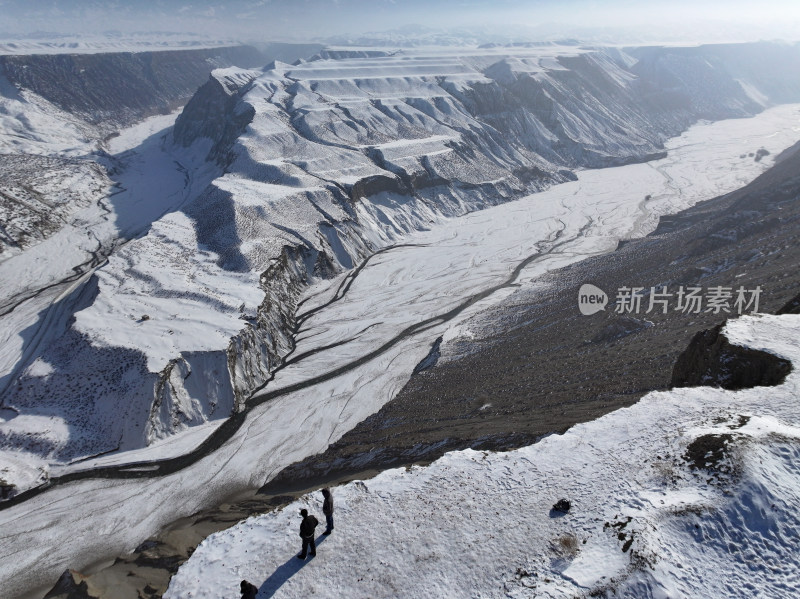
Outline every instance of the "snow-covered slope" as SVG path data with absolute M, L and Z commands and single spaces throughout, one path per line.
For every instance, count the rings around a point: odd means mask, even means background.
M 126 192 L 112 198 L 116 225 L 143 235 L 115 251 L 95 276 L 70 290 L 56 330 L 42 344 L 34 334 L 37 311 L 14 332 L 7 354 L 4 437 L 8 448 L 24 447 L 43 460 L 66 461 L 116 449 L 138 449 L 196 424 L 223 419 L 242 408 L 250 394 L 267 382 L 293 346 L 294 311 L 304 289 L 350 268 L 371 254 L 454 217 L 511 200 L 576 177 L 574 169 L 638 162 L 663 155 L 665 141 L 699 118 L 743 117 L 761 111 L 775 89 L 755 71 L 736 74 L 747 86 L 733 80 L 725 52 L 712 62 L 703 48 L 702 59 L 649 49 L 647 63 L 619 50 L 544 45 L 531 47 L 389 51 L 382 49 L 329 49 L 315 60 L 292 66 L 275 62 L 267 70 L 218 69 L 182 112 L 169 138 L 141 137 L 138 151 L 116 157 L 136 163 L 130 179 L 119 176 Z M 657 210 L 640 201 L 652 191 L 631 186 L 625 194 L 624 226 L 609 228 L 602 251 L 612 248 L 617 238 L 654 225 L 654 216 L 710 196 L 682 194 L 689 185 L 656 175 L 652 182 L 665 192 Z M 704 168 L 722 183 L 702 188 L 711 195 L 748 181 L 766 167 L 727 145 L 724 162 Z M 779 135 L 764 141 L 774 153 L 795 142 L 794 115 L 788 110 Z M 575 224 L 606 205 L 607 196 L 589 201 L 576 207 Z M 550 241 L 565 224 L 552 217 L 539 239 L 526 239 L 526 244 Z M 29 268 L 7 267 L 23 280 Z M 799 92 L 791 84 L 782 89 L 788 96 Z M 729 175 L 733 164 L 745 178 Z M 607 222 L 623 217 L 612 209 Z M 797 48 L 781 47 L 791 57 Z M 424 309 L 444 308 L 435 302 Z
M 260 587 L 258 597 L 532 597 L 793 597 L 800 591 L 798 576 L 800 413 L 797 402 L 800 376 L 795 368 L 780 386 L 733 391 L 703 387 L 652 393 L 634 405 L 510 453 L 491 453 L 470 450 L 448 454 L 430 466 L 387 471 L 370 480 L 335 488 L 335 533 L 318 539 L 317 557 L 305 562 L 298 560 L 298 509 L 307 508 L 322 520 L 320 493 L 305 497 L 276 512 L 251 518 L 206 539 L 173 578 L 165 597 L 170 599 L 233 596 L 243 578 Z M 800 317 L 754 315 L 729 322 L 723 332 L 733 344 L 769 352 L 797 363 L 800 359 Z M 572 502 L 567 514 L 551 509 L 561 497 Z
M 137 143 L 109 143 L 120 131 L 157 114 L 169 114 L 181 106 L 206 79 L 212 68 L 234 64 L 245 66 L 259 64 L 262 56 L 253 47 L 236 47 L 159 52 L 83 55 L 69 54 L 0 56 L 0 163 L 2 167 L 2 229 L 0 233 L 0 258 L 8 258 L 43 240 L 76 220 L 102 220 L 102 216 L 75 218 L 75 213 L 102 202 L 113 194 L 114 173 L 124 169 L 124 160 L 117 161 L 105 152 L 112 146 L 120 151 L 133 149 Z M 67 260 L 51 260 L 62 263 L 66 270 L 78 265 Z M 162 128 L 172 124 L 174 117 L 162 123 Z
M 0 74 L 16 87 L 37 95 L 73 116 L 101 129 L 105 135 L 111 135 L 122 127 L 129 126 L 155 114 L 169 113 L 182 106 L 204 81 L 211 69 L 237 65 L 241 67 L 261 66 L 265 57 L 253 47 L 235 45 L 224 47 L 156 51 L 116 52 L 111 48 L 100 54 L 83 54 L 75 53 L 0 55 Z
M 16 414 L 7 392 L 18 374 L 65 330 L 75 311 L 90 303 L 97 289 L 89 276 L 116 247 L 146 231 L 155 220 L 204 188 L 221 168 L 203 160 L 204 156 L 164 145 L 162 137 L 175 121 L 175 113 L 143 118 L 182 104 L 215 66 L 231 64 L 231 59 L 253 61 L 258 51 L 239 47 L 175 52 L 166 56 L 156 53 L 0 57 L 0 278 L 3 282 L 0 298 L 0 388 L 3 423 Z M 25 447 L 29 442 L 4 429 L 5 446 Z M 25 430 L 34 435 L 43 429 L 40 422 Z M 142 69 L 147 70 L 147 85 L 141 85 Z M 125 85 L 137 87 L 137 94 L 130 94 Z

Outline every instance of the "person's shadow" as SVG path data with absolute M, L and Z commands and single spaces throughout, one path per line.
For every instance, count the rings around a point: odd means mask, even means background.
M 275 572 L 268 577 L 262 584 L 257 595 L 259 599 L 268 599 L 274 596 L 278 589 L 307 564 L 314 559 L 311 555 L 304 560 L 299 560 L 294 553 L 286 562 L 277 568 Z M 317 548 L 327 539 L 327 535 L 320 534 L 315 541 Z

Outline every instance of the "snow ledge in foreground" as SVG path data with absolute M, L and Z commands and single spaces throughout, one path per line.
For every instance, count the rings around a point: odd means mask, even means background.
M 321 519 L 321 494 L 309 495 L 282 510 L 249 519 L 206 539 L 174 576 L 165 599 L 238 596 L 238 583 L 245 578 L 260 587 L 258 597 L 547 597 L 711 597 L 796 596 L 800 588 L 798 573 L 800 526 L 800 410 L 797 400 L 800 374 L 794 369 L 780 386 L 730 391 L 711 388 L 685 388 L 647 394 L 639 403 L 515 451 L 499 454 L 469 450 L 449 453 L 428 467 L 389 470 L 368 481 L 357 481 L 334 490 L 337 528 L 331 537 L 319 537 L 318 557 L 306 562 L 297 561 L 299 509 L 306 506 Z M 800 316 L 753 315 L 729 322 L 724 332 L 730 342 L 764 350 L 796 362 L 800 359 Z M 552 505 L 562 496 L 573 503 L 566 516 L 551 512 Z

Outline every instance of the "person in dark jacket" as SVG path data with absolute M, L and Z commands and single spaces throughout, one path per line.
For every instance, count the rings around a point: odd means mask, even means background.
M 300 525 L 300 534 L 302 541 L 302 549 L 301 553 L 297 555 L 297 559 L 305 559 L 310 547 L 310 556 L 316 556 L 316 546 L 314 536 L 314 532 L 316 527 L 319 523 L 315 516 L 309 515 L 307 509 L 301 509 L 300 512 L 301 517 L 303 518 Z
M 332 495 L 329 488 L 325 488 L 321 491 L 324 498 L 322 510 L 326 518 L 326 530 L 322 533 L 325 535 L 330 535 L 334 528 L 333 515 L 334 508 Z
M 245 580 L 242 580 L 240 584 L 241 594 L 241 599 L 256 599 L 258 589 L 256 586 Z

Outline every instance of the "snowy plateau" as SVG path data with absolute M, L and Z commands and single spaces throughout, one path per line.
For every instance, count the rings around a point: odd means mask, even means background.
M 203 61 L 217 68 L 181 110 L 167 93 L 153 116 L 113 95 L 103 78 L 103 119 L 90 120 L 75 99 L 30 82 L 38 63 L 9 58 L 0 81 L 0 161 L 2 172 L 0 380 L 0 481 L 10 498 L 0 506 L 0 593 L 11 598 L 55 581 L 61 573 L 132 549 L 166 525 L 239 491 L 260 487 L 288 465 L 320 452 L 393 398 L 440 335 L 446 343 L 460 334 L 459 324 L 551 270 L 616 248 L 620 241 L 651 233 L 660 218 L 741 187 L 772 166 L 774 158 L 800 139 L 800 47 L 765 43 L 684 48 L 598 48 L 553 44 L 476 48 L 328 48 L 305 60 L 253 68 L 254 56 L 241 48 Z M 660 442 L 674 453 L 710 412 L 727 410 L 750 418 L 736 434 L 753 439 L 794 438 L 791 377 L 775 393 L 772 412 L 757 411 L 754 395 L 695 390 L 665 395 L 663 416 L 641 404 L 518 452 L 486 456 L 468 452 L 449 455 L 429 468 L 388 474 L 341 490 L 341 516 L 378 529 L 390 524 L 367 519 L 386 495 L 398 496 L 394 540 L 380 547 L 350 547 L 346 563 L 372 568 L 382 553 L 400 569 L 396 549 L 407 545 L 434 485 L 444 504 L 502 502 L 481 517 L 519 509 L 529 486 L 581 486 L 582 519 L 562 518 L 500 546 L 466 530 L 459 514 L 411 558 L 430 575 L 364 574 L 364 589 L 337 582 L 338 596 L 396 596 L 376 582 L 387 577 L 398 588 L 458 576 L 458 595 L 549 593 L 554 596 L 602 588 L 602 576 L 658 596 L 701 595 L 677 553 L 645 577 L 608 531 L 597 532 L 595 516 L 629 532 L 637 556 L 646 561 L 656 543 L 688 543 L 690 514 L 713 512 L 721 529 L 765 479 L 791 469 L 792 443 L 755 445 L 741 482 L 733 497 L 688 475 L 663 490 L 646 470 L 633 482 L 616 477 L 625 470 L 610 459 L 613 445 L 630 444 L 632 464 L 655 459 L 654 427 L 673 425 Z M 264 582 L 288 554 L 288 510 L 247 522 L 205 543 L 175 578 L 169 597 L 221 596 L 237 575 Z M 731 325 L 743 341 L 794 359 L 792 318 L 753 317 Z M 316 575 L 338 582 L 343 573 L 314 564 L 261 595 L 310 593 Z M 578 550 L 551 558 L 543 550 L 509 570 L 511 546 L 541 546 L 570 533 L 580 540 Z M 581 471 L 556 474 L 552 464 L 564 445 L 583 461 Z M 239 543 L 260 548 L 258 564 L 220 559 Z M 493 549 L 485 580 L 475 580 L 477 545 Z M 80 73 L 106 73 L 101 54 L 91 54 Z M 429 586 L 409 596 L 453 596 L 446 588 Z M 790 484 L 775 501 L 797 504 Z M 616 496 L 619 505 L 591 504 L 602 494 Z M 509 524 L 490 517 L 481 534 Z M 462 554 L 445 550 L 459 536 Z M 654 531 L 660 517 L 673 528 Z

